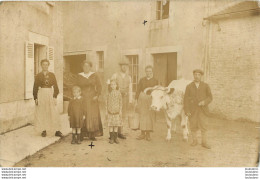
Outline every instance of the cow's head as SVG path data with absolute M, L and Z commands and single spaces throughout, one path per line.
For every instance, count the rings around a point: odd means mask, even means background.
M 158 111 L 162 109 L 162 108 L 166 109 L 167 107 L 167 103 L 170 103 L 170 97 L 169 95 L 174 92 L 174 88 L 171 88 L 159 86 L 157 86 L 150 88 L 146 88 L 144 91 L 145 94 L 150 95 L 151 95 L 152 99 L 152 101 L 151 108 L 156 111 Z

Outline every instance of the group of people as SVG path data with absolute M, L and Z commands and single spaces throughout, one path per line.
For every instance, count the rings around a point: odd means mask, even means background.
M 137 88 L 135 99 L 133 99 L 132 90 L 132 81 L 130 75 L 127 75 L 128 61 L 123 60 L 119 62 L 120 68 L 120 72 L 114 73 L 107 83 L 108 87 L 108 93 L 106 99 L 106 118 L 109 129 L 109 144 L 119 143 L 118 138 L 127 139 L 123 132 L 123 125 L 128 117 L 128 110 L 129 104 L 133 103 L 137 110 L 139 118 L 139 128 L 141 133 L 136 139 L 151 141 L 150 131 L 153 132 L 153 126 L 156 115 L 154 111 L 150 110 L 151 101 L 151 97 L 143 92 L 147 87 L 152 87 L 159 85 L 157 80 L 153 76 L 153 66 L 145 66 L 145 72 L 146 76 L 140 79 Z M 102 125 L 98 99 L 101 94 L 102 86 L 99 78 L 97 74 L 91 70 L 92 66 L 92 62 L 85 59 L 82 63 L 83 72 L 79 73 L 76 78 L 72 89 L 73 99 L 69 100 L 68 113 L 71 129 L 72 127 L 72 139 L 71 144 L 80 144 L 84 137 L 89 137 L 90 140 L 95 141 L 97 136 L 103 136 L 103 127 Z M 48 72 L 49 60 L 41 60 L 42 72 L 36 75 L 33 91 L 36 106 L 35 115 L 35 127 L 36 131 L 40 132 L 42 137 L 53 134 L 62 138 L 63 135 L 60 131 L 59 115 L 56 107 L 57 103 L 56 99 L 59 91 L 56 79 L 54 73 Z M 207 105 L 211 102 L 212 96 L 209 87 L 206 83 L 200 81 L 203 71 L 199 70 L 193 70 L 194 82 L 187 86 L 184 98 L 184 106 L 185 114 L 190 118 L 193 140 L 192 146 L 197 145 L 196 131 L 201 128 L 202 134 L 202 147 L 211 148 L 206 141 L 206 134 L 207 128 L 205 116 L 203 115 L 207 109 Z

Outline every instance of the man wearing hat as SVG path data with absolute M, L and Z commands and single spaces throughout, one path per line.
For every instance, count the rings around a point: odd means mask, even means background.
M 112 77 L 111 79 L 115 79 L 117 81 L 122 97 L 122 104 L 123 102 L 122 111 L 122 116 L 124 122 L 127 118 L 128 108 L 128 104 L 131 103 L 132 103 L 132 87 L 131 76 L 127 74 L 127 69 L 129 64 L 127 60 L 125 59 L 124 59 L 119 62 L 120 68 L 120 72 L 115 73 Z M 126 138 L 122 133 L 123 127 L 119 127 L 118 132 L 118 137 L 122 139 L 126 139 Z
M 209 149 L 211 148 L 207 141 L 207 119 L 206 115 L 208 115 L 209 114 L 208 105 L 212 100 L 212 96 L 210 88 L 208 84 L 204 82 L 201 81 L 201 78 L 203 74 L 204 74 L 202 70 L 198 69 L 197 69 L 193 71 L 194 81 L 187 86 L 186 89 L 184 97 L 184 109 L 185 113 L 189 118 L 191 132 L 193 141 L 191 145 L 191 146 L 195 146 L 198 144 L 197 137 L 197 131 L 199 130 L 201 131 L 202 141 L 202 146 L 205 148 Z

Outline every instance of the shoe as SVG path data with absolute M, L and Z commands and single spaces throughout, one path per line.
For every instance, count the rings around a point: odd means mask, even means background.
M 150 134 L 149 132 L 146 132 L 146 139 L 147 141 L 151 141 Z
M 204 131 L 202 133 L 202 147 L 209 149 L 211 149 L 211 148 L 207 141 L 207 133 L 208 132 Z
M 84 137 L 82 133 L 78 135 L 80 135 L 79 139 L 80 137 L 80 141 L 83 141 L 84 139 Z
M 77 134 L 76 137 L 76 142 L 77 144 L 81 144 L 80 138 L 80 134 Z
M 72 139 L 71 144 L 75 144 L 76 143 L 75 138 L 75 134 L 72 134 Z
M 60 131 L 56 131 L 55 136 L 59 137 L 63 137 L 63 135 Z
M 97 139 L 93 136 L 92 135 L 89 139 L 92 141 L 97 141 Z
M 92 141 L 96 141 L 96 139 L 93 132 L 92 132 L 90 133 L 89 134 L 89 139 Z
M 145 131 L 141 131 L 141 135 L 136 138 L 138 140 L 142 140 L 146 138 Z
M 198 143 L 197 138 L 197 134 L 195 130 L 193 133 L 192 131 L 192 137 L 193 141 L 191 145 L 192 146 L 196 146 Z
M 114 139 L 113 132 L 110 132 L 110 136 L 109 140 L 110 138 L 109 143 L 112 144 L 114 143 Z
M 42 137 L 46 137 L 47 133 L 46 131 L 43 131 L 41 134 Z
M 118 134 L 118 138 L 125 139 L 127 138 L 123 135 L 124 134 L 119 133 Z
M 206 148 L 207 149 L 211 149 L 211 146 L 210 145 L 206 143 L 202 143 L 202 147 Z
M 116 132 L 114 132 L 114 142 L 117 144 L 119 144 L 118 137 L 118 133 Z
M 141 140 L 145 139 L 145 135 L 142 135 L 142 134 L 136 138 L 138 139 L 136 140 Z

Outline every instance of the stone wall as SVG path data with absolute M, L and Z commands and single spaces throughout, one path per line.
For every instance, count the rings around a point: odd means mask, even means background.
M 60 94 L 58 100 L 60 112 L 62 109 L 62 100 L 63 80 L 62 76 L 63 66 L 63 34 L 62 11 L 60 3 L 32 2 L 2 2 L 0 5 L 0 50 L 0 123 L 0 133 L 8 131 L 32 122 L 34 109 L 34 102 L 32 99 L 28 100 L 24 100 L 25 86 L 25 42 L 30 40 L 29 34 L 31 33 L 38 34 L 48 40 L 48 45 L 54 47 L 55 72 L 60 90 Z
M 260 15 L 250 16 L 234 18 L 226 18 L 218 21 L 218 23 L 212 23 L 211 31 L 212 35 L 209 53 L 209 81 L 214 98 L 211 108 L 213 112 L 224 115 L 228 119 L 248 119 L 252 121 L 260 122 L 260 103 L 259 96 L 260 92 L 259 88 L 260 78 L 260 42 L 256 39 L 260 39 L 260 23 L 259 25 Z

